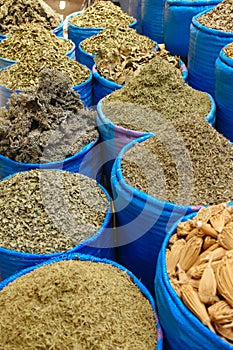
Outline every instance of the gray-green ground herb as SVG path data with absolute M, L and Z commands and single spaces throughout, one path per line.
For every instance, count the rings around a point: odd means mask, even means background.
M 85 146 L 92 141 L 98 138 L 98 133 L 96 129 L 96 114 L 88 110 L 84 110 L 83 104 L 80 100 L 79 95 L 71 87 L 71 80 L 60 72 L 48 69 L 44 69 L 41 73 L 38 87 L 33 87 L 19 94 L 15 93 L 10 97 L 8 109 L 4 108 L 0 108 L 0 154 L 18 162 L 29 163 L 41 163 L 62 160 L 79 152 Z
M 65 54 L 72 49 L 73 45 L 70 40 L 65 40 L 62 38 L 58 38 L 52 31 L 45 28 L 38 23 L 23 25 L 19 28 L 9 37 L 0 42 L 0 57 L 2 57 L 11 60 L 23 61 L 27 55 L 33 59 L 44 56 L 44 54 L 52 56 L 58 53 Z
M 122 169 L 125 180 L 133 186 L 161 200 L 183 205 L 211 205 L 232 200 L 233 196 L 233 180 L 232 176 L 233 166 L 233 148 L 231 143 L 214 129 L 209 123 L 192 114 L 190 117 L 174 120 L 172 124 L 160 119 L 160 125 L 157 123 L 155 136 L 140 144 L 136 144 L 123 156 Z
M 68 250 L 96 233 L 103 223 L 110 204 L 105 194 L 95 181 L 85 176 L 78 173 L 72 173 L 64 171 L 48 170 L 32 170 L 30 171 L 17 173 L 11 177 L 0 182 L 0 246 L 6 248 L 22 252 L 39 253 L 50 253 Z
M 49 29 L 53 29 L 57 27 L 61 23 L 60 17 L 55 11 L 42 0 L 0 0 L 0 33 L 7 35 L 12 34 L 17 28 L 23 24 L 27 23 L 29 26 L 33 23 L 41 23 L 45 28 Z
M 157 113 L 148 112 L 144 118 L 143 114 L 137 119 L 132 111 L 128 108 L 124 123 L 130 124 L 132 129 L 156 132 L 155 120 L 156 114 L 162 115 L 166 119 L 172 121 L 180 118 L 184 120 L 193 115 L 200 116 L 203 120 L 211 110 L 211 102 L 209 97 L 206 93 L 198 91 L 187 85 L 182 79 L 180 72 L 175 66 L 159 56 L 157 56 L 141 68 L 137 76 L 133 78 L 127 83 L 125 87 L 112 93 L 103 100 L 103 109 L 105 113 L 105 105 L 111 102 L 121 105 L 131 103 L 141 106 L 141 108 L 147 108 Z M 119 107 L 115 112 L 110 113 L 106 110 L 107 116 L 110 115 L 110 119 L 114 124 L 114 118 L 118 118 Z M 154 119 L 149 120 L 150 116 Z M 123 109 L 120 114 L 122 116 Z
M 52 349 L 69 350 L 73 349 L 80 350 L 108 350 L 113 349 L 154 350 L 156 346 L 156 324 L 153 310 L 149 301 L 127 275 L 126 273 L 109 264 L 99 262 L 67 260 L 55 263 L 41 267 L 17 279 L 5 287 L 0 293 L 0 306 L 2 311 L 0 317 L 0 350 L 7 350 L 15 349 L 20 350 L 38 349 L 45 350 Z
M 69 76 L 72 82 L 72 86 L 78 85 L 86 81 L 90 76 L 90 72 L 88 68 L 80 63 L 65 56 L 60 53 L 55 54 L 57 55 L 52 56 L 46 51 L 43 56 L 30 57 L 26 56 L 24 60 L 20 61 L 5 69 L 0 72 L 0 84 L 10 89 L 15 90 L 23 90 L 29 87 L 33 86 L 37 86 L 39 82 L 39 74 L 45 67 L 61 71 L 65 75 Z
M 233 23 L 232 19 L 233 13 L 233 4 L 232 0 L 225 0 L 223 1 L 222 1 L 211 10 L 201 16 L 198 17 L 198 22 L 204 26 L 208 27 L 209 28 L 218 30 L 226 32 L 233 32 Z
M 123 11 L 122 12 L 121 8 L 110 1 L 97 1 L 92 5 L 87 8 L 84 12 L 76 16 L 74 16 L 70 19 L 70 23 L 77 26 L 82 27 L 101 28 L 105 28 L 111 25 L 116 25 L 120 23 L 124 25 L 128 25 L 134 22 L 136 20 L 131 17 Z

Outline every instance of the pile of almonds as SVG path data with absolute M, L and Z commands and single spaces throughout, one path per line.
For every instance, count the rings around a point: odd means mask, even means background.
M 224 203 L 204 208 L 202 208 L 194 218 L 185 222 L 179 222 L 176 233 L 171 238 L 166 253 L 166 258 L 167 270 L 172 286 L 183 302 L 197 318 L 212 331 L 228 342 L 233 345 L 233 282 L 232 278 L 233 274 L 233 207 Z

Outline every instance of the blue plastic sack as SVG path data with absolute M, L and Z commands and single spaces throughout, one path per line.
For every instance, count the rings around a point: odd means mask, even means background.
M 223 49 L 222 49 L 216 61 L 215 66 L 215 99 L 217 107 L 217 120 L 216 129 L 227 138 L 232 142 L 233 142 L 233 89 L 232 83 L 233 79 L 233 59 L 228 57 L 225 53 Z
M 142 0 L 141 7 L 141 19 L 142 33 L 158 43 L 164 43 L 164 13 L 165 1 L 167 0 Z
M 78 46 L 80 42 L 86 39 L 91 36 L 96 35 L 102 30 L 105 28 L 103 28 L 79 27 L 69 22 L 74 16 L 78 16 L 83 12 L 81 11 L 78 12 L 75 12 L 67 16 L 66 20 L 68 31 L 68 38 L 70 39 L 75 43 L 76 47 L 76 58 L 78 61 Z M 135 29 L 137 24 L 136 20 L 131 24 L 128 26 L 132 28 Z
M 115 240 L 114 233 L 112 227 L 112 213 L 111 200 L 109 194 L 105 188 L 98 184 L 98 185 L 104 192 L 109 202 L 108 210 L 106 216 L 102 225 L 91 237 L 84 240 L 76 246 L 66 252 L 60 252 L 48 254 L 39 254 L 27 253 L 6 249 L 0 246 L 0 274 L 2 279 L 5 279 L 18 272 L 28 267 L 34 266 L 41 263 L 45 262 L 51 259 L 58 258 L 62 256 L 67 253 L 74 253 L 79 252 L 83 254 L 89 254 L 101 258 L 107 258 L 115 261 Z
M 136 31 L 139 33 L 143 32 L 142 31 L 141 26 L 141 0 L 121 0 L 119 1 L 121 9 L 125 12 L 130 16 L 134 17 L 137 21 Z
M 89 107 L 92 106 L 92 100 L 93 102 L 92 93 L 92 73 L 90 70 L 90 75 L 88 79 L 82 83 L 78 85 L 72 87 L 74 91 L 78 92 L 83 103 L 85 107 Z M 19 93 L 23 91 L 21 90 L 13 90 L 6 87 L 2 85 L 0 85 L 0 107 L 7 107 L 8 100 L 10 99 L 12 93 L 17 92 L 15 93 Z M 7 67 L 3 68 L 1 69 L 7 69 Z
M 205 349 L 218 350 L 232 350 L 232 345 L 231 345 L 212 332 L 197 319 L 191 311 L 185 306 L 172 287 L 170 283 L 166 268 L 166 248 L 170 238 L 177 228 L 177 222 L 171 229 L 169 233 L 167 234 L 160 251 L 157 262 L 156 275 L 154 283 L 155 293 L 159 317 L 164 333 L 165 340 L 167 345 L 166 349 L 173 350 L 185 350 L 189 349 L 194 350 L 201 350 Z M 178 220 L 181 221 L 186 221 L 195 215 L 191 215 Z
M 156 345 L 155 350 L 163 350 L 163 333 L 159 321 L 157 314 L 156 309 L 155 303 L 150 293 L 149 292 L 139 279 L 123 266 L 122 266 L 117 263 L 106 258 L 101 259 L 97 257 L 92 256 L 88 254 L 70 253 L 47 261 L 41 264 L 25 269 L 3 281 L 0 284 L 0 290 L 1 290 L 10 283 L 24 275 L 29 273 L 42 266 L 58 262 L 62 260 L 72 260 L 89 261 L 95 263 L 103 263 L 108 264 L 120 270 L 125 272 L 130 279 L 134 284 L 141 292 L 150 304 L 154 312 L 155 319 L 155 323 L 157 334 Z
M 188 61 L 189 83 L 195 89 L 207 92 L 214 97 L 215 83 L 215 62 L 222 48 L 229 43 L 233 41 L 233 33 L 212 29 L 202 25 L 198 21 L 198 17 L 211 10 L 206 10 L 193 17 L 192 22 L 190 28 L 190 36 L 188 57 Z
M 189 45 L 190 25 L 192 21 L 192 17 L 205 10 L 209 9 L 218 4 L 221 0 L 198 0 L 194 1 L 182 0 L 167 0 L 165 4 L 164 17 L 164 42 L 166 49 L 174 55 L 178 55 L 184 58 L 187 58 Z
M 94 59 L 96 55 L 93 54 L 93 55 L 89 53 L 82 49 L 81 44 L 83 42 L 80 42 L 76 51 L 77 51 L 77 55 L 76 60 L 82 64 L 86 66 L 91 70 L 94 65 L 95 64 Z
M 40 168 L 41 169 L 55 169 L 64 170 L 76 173 L 80 173 L 96 180 L 99 181 L 99 170 L 101 158 L 98 152 L 98 145 L 99 139 L 96 139 L 85 146 L 76 154 L 61 161 L 43 163 L 39 164 L 33 163 L 23 163 L 14 161 L 0 154 L 0 180 L 16 173 Z
M 168 202 L 161 201 L 127 184 L 123 176 L 121 168 L 122 159 L 124 155 L 135 143 L 144 141 L 152 136 L 147 134 L 129 143 L 122 149 L 113 165 L 111 177 L 111 184 L 113 196 L 117 227 L 116 226 L 117 256 L 117 261 L 135 274 L 149 290 L 154 297 L 154 282 L 157 258 L 164 239 L 171 226 L 181 217 L 196 211 L 201 207 L 191 206 L 181 206 Z
M 98 72 L 95 65 L 94 65 L 92 69 L 93 77 L 93 101 L 94 105 L 98 105 L 97 104 L 100 100 L 114 91 L 122 88 L 123 86 L 107 79 L 101 76 Z
M 104 114 L 102 108 L 102 101 L 101 99 L 97 105 L 97 117 L 96 122 L 100 137 L 100 141 L 99 145 L 101 158 L 102 169 L 106 178 L 106 184 L 109 188 L 110 184 L 110 180 L 112 168 L 113 164 L 119 153 L 122 148 L 127 144 L 133 140 L 138 138 L 147 133 L 126 129 L 122 127 L 116 125 L 111 122 Z

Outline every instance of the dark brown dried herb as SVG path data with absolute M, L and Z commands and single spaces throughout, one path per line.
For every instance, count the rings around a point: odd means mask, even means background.
M 19 162 L 30 163 L 37 163 L 62 160 L 79 152 L 87 144 L 98 137 L 98 133 L 96 129 L 95 113 L 84 109 L 82 102 L 80 101 L 79 94 L 73 91 L 70 79 L 58 71 L 48 69 L 44 69 L 41 73 L 40 79 L 38 87 L 33 87 L 19 94 L 14 93 L 11 96 L 8 109 L 4 108 L 0 109 L 0 153 L 5 156 Z

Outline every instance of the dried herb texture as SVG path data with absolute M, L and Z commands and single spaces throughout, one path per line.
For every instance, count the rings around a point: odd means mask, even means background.
M 233 1 L 231 0 L 224 0 L 214 7 L 214 8 L 198 18 L 198 22 L 203 25 L 209 28 L 218 30 L 226 32 L 233 32 L 233 23 L 232 19 L 233 13 Z
M 76 61 L 69 58 L 65 56 L 60 53 L 55 54 L 51 57 L 49 52 L 44 52 L 44 55 L 36 57 L 30 56 L 25 56 L 25 59 L 16 63 L 0 72 L 0 84 L 10 89 L 15 90 L 23 90 L 29 87 L 33 86 L 37 86 L 39 82 L 39 74 L 44 68 L 48 68 L 58 70 L 65 74 L 70 78 L 72 82 L 72 86 L 78 85 L 84 82 L 89 78 L 90 74 L 89 69 Z
M 232 58 L 233 58 L 233 43 L 231 43 L 227 45 L 228 46 L 223 49 L 227 57 Z
M 7 35 L 11 34 L 23 24 L 27 23 L 29 25 L 33 23 L 40 23 L 46 28 L 51 30 L 57 27 L 60 23 L 60 18 L 58 14 L 49 6 L 42 0 L 0 0 L 0 33 Z
M 160 125 L 156 125 L 156 132 L 154 136 L 141 144 L 136 145 L 124 155 L 122 166 L 123 175 L 126 181 L 135 187 L 159 199 L 170 202 L 183 205 L 207 205 L 218 204 L 225 201 L 232 200 L 233 196 L 233 181 L 232 177 L 233 165 L 233 148 L 231 143 L 214 129 L 209 123 L 192 114 L 190 118 L 181 118 L 171 123 L 166 122 L 161 117 Z
M 39 268 L 11 283 L 0 292 L 0 304 L 2 311 L 2 320 L 4 314 L 4 322 L 0 320 L 0 349 L 8 350 L 14 348 L 20 350 L 36 349 L 36 344 L 40 344 L 40 349 L 87 350 L 94 349 L 99 350 L 122 349 L 147 350 L 154 350 L 156 346 L 156 335 L 155 320 L 152 308 L 149 302 L 127 275 L 120 270 L 108 264 L 85 261 L 70 261 L 63 261 Z
M 110 1 L 97 1 L 92 5 L 87 8 L 84 12 L 77 16 L 73 16 L 70 20 L 71 24 L 81 27 L 101 28 L 105 28 L 111 25 L 116 25 L 120 23 L 123 25 L 128 25 L 134 22 L 136 20 L 131 17 L 121 10 L 121 8 Z
M 96 114 L 88 110 L 85 110 L 78 94 L 71 87 L 71 82 L 69 78 L 58 71 L 48 69 L 44 69 L 41 73 L 40 79 L 38 87 L 33 87 L 19 94 L 15 93 L 11 95 L 8 109 L 4 108 L 0 108 L 0 153 L 9 158 L 16 161 L 26 163 L 41 163 L 62 160 L 77 153 L 86 145 L 98 137 L 95 120 Z
M 99 187 L 95 181 L 83 175 L 64 171 L 48 170 L 33 170 L 25 172 L 17 173 L 11 177 L 0 182 L 0 246 L 6 248 L 23 252 L 38 253 L 42 254 L 68 250 L 96 233 L 101 226 L 105 218 L 109 205 L 106 195 Z
M 209 113 L 211 106 L 210 100 L 207 94 L 196 90 L 189 86 L 183 81 L 179 70 L 172 64 L 171 64 L 161 57 L 157 56 L 150 61 L 149 63 L 142 67 L 137 76 L 131 79 L 124 88 L 113 92 L 113 93 L 104 99 L 104 104 L 109 102 L 132 103 L 148 108 L 158 113 L 168 120 L 172 121 L 178 118 L 181 118 L 185 119 L 194 115 L 199 116 L 203 119 Z M 143 130 L 144 128 L 144 120 L 142 115 L 140 125 Z M 134 125 L 134 115 L 131 116 L 130 124 Z M 156 131 L 156 129 L 152 129 L 151 131 Z
M 166 261 L 167 271 L 172 285 L 179 296 L 184 303 L 197 318 L 207 327 L 233 346 L 233 315 L 232 311 L 233 303 L 233 285 L 232 281 L 233 265 L 233 209 L 225 203 L 220 204 L 201 209 L 193 219 L 179 223 L 176 231 L 170 239 L 166 252 Z
M 23 25 L 19 28 L 9 37 L 0 42 L 0 57 L 12 60 L 23 61 L 26 55 L 34 59 L 39 59 L 46 54 L 52 56 L 58 53 L 65 54 L 72 49 L 72 42 L 57 37 L 51 30 L 44 28 L 41 24 L 37 23 L 35 24 L 31 24 Z

